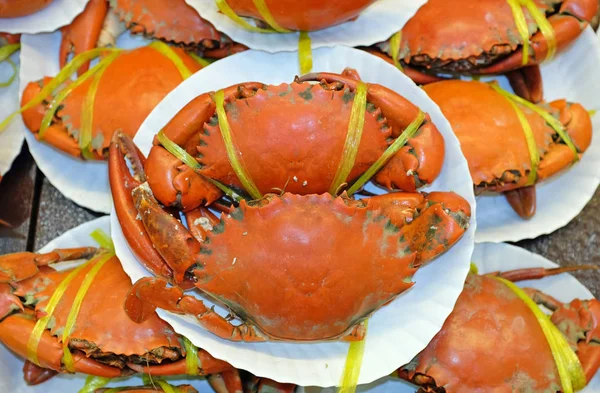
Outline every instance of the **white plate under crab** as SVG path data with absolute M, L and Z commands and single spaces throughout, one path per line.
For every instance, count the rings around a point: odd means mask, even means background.
M 78 204 L 89 209 L 103 213 L 109 213 L 112 205 L 108 177 L 107 163 L 103 161 L 85 161 L 74 158 L 56 149 L 45 143 L 39 142 L 32 133 L 27 130 L 21 120 L 18 120 L 27 141 L 29 149 L 39 168 L 53 185 L 64 195 Z M 46 76 L 55 76 L 59 71 L 59 49 L 61 38 L 61 32 L 49 33 L 51 34 L 27 35 L 22 36 L 20 80 L 21 78 L 20 95 L 29 82 L 36 81 Z M 149 42 L 139 37 L 134 37 L 129 34 L 123 34 L 117 41 L 118 47 L 129 49 L 145 45 Z M 120 109 L 114 108 L 115 112 Z
M 422 91 L 394 67 L 378 58 L 360 50 L 339 46 L 334 48 L 320 48 L 313 52 L 314 69 L 320 71 L 340 72 L 347 66 L 355 68 L 366 82 L 382 84 L 398 92 L 428 113 L 444 137 L 446 144 L 446 158 L 440 177 L 430 186 L 429 190 L 454 191 L 466 198 L 473 208 L 471 226 L 460 242 L 436 260 L 419 270 L 414 278 L 416 285 L 393 302 L 375 313 L 370 321 L 363 366 L 360 376 L 361 383 L 371 382 L 386 375 L 399 366 L 406 363 L 425 346 L 439 329 L 451 311 L 460 292 L 470 263 L 475 225 L 474 196 L 468 169 L 457 140 L 439 109 Z M 302 344 L 269 342 L 265 343 L 235 343 L 221 339 L 180 316 L 159 310 L 159 315 L 170 323 L 178 333 L 185 335 L 196 345 L 205 349 L 215 356 L 259 376 L 302 385 L 333 386 L 339 382 L 349 345 L 341 342 Z M 154 110 L 142 125 L 134 140 L 145 155 L 149 152 L 153 136 L 182 108 L 197 95 L 247 81 L 257 81 L 273 84 L 292 82 L 296 72 L 295 53 L 285 52 L 274 54 L 257 51 L 248 51 L 224 59 L 196 73 L 170 93 Z M 131 254 L 113 210 L 112 219 L 112 235 L 118 255 L 125 270 L 134 281 L 149 274 Z
M 84 10 L 88 0 L 54 0 L 51 4 L 35 13 L 26 16 L 13 18 L 0 18 L 0 31 L 13 34 L 25 33 L 30 34 L 52 32 L 66 25 L 69 25 L 75 18 L 79 14 Z
M 477 266 L 481 274 L 497 271 L 504 271 L 523 268 L 534 267 L 554 268 L 559 266 L 539 255 L 530 252 L 522 248 L 502 243 L 497 244 L 491 243 L 475 244 L 473 256 L 473 261 Z M 568 274 L 562 274 L 557 276 L 536 280 L 524 281 L 517 284 L 522 287 L 530 287 L 539 289 L 563 302 L 569 302 L 574 299 L 592 299 L 593 295 L 590 291 L 572 276 Z M 363 393 L 414 393 L 416 389 L 413 385 L 394 378 L 387 377 L 370 384 L 359 386 L 356 392 Z M 599 371 L 586 387 L 579 393 L 593 393 L 600 392 L 600 373 Z M 335 393 L 334 390 L 314 388 L 305 388 L 303 393 Z M 598 274 L 596 271 L 589 274 Z
M 592 143 L 579 162 L 567 170 L 537 185 L 537 210 L 535 216 L 528 220 L 523 220 L 515 213 L 502 195 L 481 196 L 477 197 L 478 225 L 475 242 L 495 242 L 516 241 L 535 238 L 542 235 L 551 233 L 567 224 L 578 215 L 593 196 L 600 182 L 600 112 L 592 117 L 593 127 L 593 136 Z M 597 89 L 600 84 L 600 74 L 597 69 L 600 62 L 600 41 L 594 32 L 588 27 L 574 43 L 554 59 L 541 67 L 546 101 L 562 98 L 583 104 L 588 110 L 600 111 L 600 96 Z M 509 88 L 507 82 L 502 80 L 503 87 Z
M 353 47 L 360 46 L 369 46 L 388 39 L 392 35 L 401 29 L 404 25 L 427 0 L 378 0 L 362 12 L 356 20 L 347 22 L 321 30 L 309 33 L 312 49 L 341 45 Z M 195 8 L 202 17 L 212 23 L 218 30 L 223 32 L 234 40 L 251 48 L 273 53 L 283 51 L 297 51 L 299 33 L 277 34 L 279 33 L 268 34 L 256 33 L 245 30 L 219 11 L 215 0 L 186 0 L 188 4 Z
M 59 375 L 44 383 L 36 386 L 28 386 L 23 379 L 22 367 L 24 362 L 4 346 L 0 344 L 0 382 L 0 393 L 36 393 L 59 392 L 78 392 L 85 384 L 86 376 L 81 374 L 73 375 Z M 97 229 L 102 229 L 105 233 L 110 233 L 108 215 L 81 225 L 66 232 L 43 247 L 39 252 L 48 252 L 54 249 L 85 246 L 98 246 L 90 237 L 90 233 Z M 192 384 L 202 393 L 213 392 L 207 382 L 201 378 L 193 379 L 169 379 L 170 384 Z M 137 386 L 143 384 L 141 378 L 137 377 L 114 380 L 107 386 L 111 387 L 122 386 Z
M 21 150 L 24 138 L 23 125 L 20 116 L 16 116 L 4 129 L 0 131 L 0 177 L 5 175 L 8 171 Z M 12 84 L 6 87 L 0 87 L 0 123 L 19 108 L 19 76 L 17 74 Z M 10 79 L 14 71 L 9 62 L 2 62 L 0 65 L 0 83 L 4 82 Z M 19 51 L 10 56 L 16 67 L 19 67 Z

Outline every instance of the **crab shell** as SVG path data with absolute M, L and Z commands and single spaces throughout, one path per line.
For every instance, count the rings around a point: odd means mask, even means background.
M 326 194 L 305 196 L 286 193 L 281 196 L 270 195 L 252 203 L 243 203 L 209 228 L 202 242 L 197 242 L 174 217 L 160 210 L 146 188 L 140 187 L 133 192 L 139 214 L 154 247 L 173 268 L 176 279 L 180 280 L 184 273 L 192 276 L 195 287 L 232 311 L 244 324 L 235 328 L 193 297 L 185 296 L 178 287 L 165 288 L 165 279 L 145 278 L 134 284 L 125 306 L 129 315 L 136 320 L 143 319 L 144 307 L 148 304 L 171 311 L 195 316 L 201 325 L 221 337 L 232 340 L 260 341 L 264 340 L 311 341 L 346 339 L 361 339 L 364 334 L 361 323 L 364 319 L 413 285 L 411 278 L 420 266 L 453 246 L 464 235 L 470 216 L 470 207 L 462 197 L 450 192 L 425 194 L 395 193 L 358 201 Z
M 111 8 L 133 33 L 141 33 L 149 37 L 158 38 L 165 41 L 186 46 L 193 46 L 202 45 L 209 48 L 216 46 L 222 39 L 222 34 L 208 22 L 201 18 L 197 11 L 195 10 L 183 0 L 110 0 Z
M 181 73 L 170 59 L 151 47 L 141 47 L 121 54 L 109 65 L 102 76 L 96 92 L 93 111 L 92 142 L 92 149 L 95 159 L 106 159 L 112 134 L 119 130 L 133 137 L 143 121 L 160 101 L 183 80 Z M 94 78 L 93 76 L 73 90 L 63 102 L 52 125 L 44 136 L 44 141 L 76 157 L 80 157 L 81 153 L 78 142 L 78 136 L 81 130 L 82 105 Z M 26 125 L 37 137 L 43 115 L 47 109 L 45 104 L 41 104 L 22 113 L 23 119 Z M 38 82 L 29 83 L 24 91 L 21 104 L 25 104 L 40 92 L 42 84 L 47 84 L 51 79 L 46 77 L 42 83 Z M 192 73 L 202 67 L 181 49 L 172 48 Z
M 402 37 L 400 45 L 400 58 L 408 65 L 435 72 L 468 73 L 501 73 L 523 67 L 521 48 L 523 44 L 509 3 L 504 0 L 484 0 L 480 1 L 462 0 L 455 1 L 437 0 L 430 0 L 418 10 L 402 29 Z M 557 50 L 563 49 L 577 37 L 595 15 L 598 9 L 598 0 L 554 0 L 548 1 L 534 0 L 537 7 L 548 15 L 548 19 L 555 31 L 557 40 Z M 548 44 L 541 34 L 527 9 L 522 6 L 526 18 L 533 48 L 530 52 L 529 64 L 538 64 L 545 59 L 548 48 Z M 391 49 L 388 42 L 381 46 L 390 55 Z
M 75 371 L 109 378 L 131 374 L 132 370 L 159 375 L 186 374 L 185 350 L 180 343 L 180 338 L 167 323 L 158 318 L 155 314 L 139 324 L 129 319 L 122 306 L 127 293 L 131 287 L 131 281 L 122 268 L 120 262 L 116 257 L 112 257 L 101 268 L 85 294 L 68 340 L 68 346 L 75 360 Z M 2 272 L 18 271 L 20 281 L 5 281 L 7 277 L 0 277 L 0 341 L 21 357 L 28 359 L 28 343 L 37 319 L 44 316 L 49 300 L 59 285 L 72 270 L 57 271 L 47 266 L 36 267 L 31 261 L 33 257 L 39 261 L 48 256 L 59 256 L 54 262 L 68 255 L 67 260 L 79 258 L 82 254 L 71 254 L 71 250 L 58 250 L 41 256 L 29 253 L 18 253 L 0 257 Z M 62 335 L 76 296 L 86 275 L 94 265 L 90 264 L 79 271 L 68 286 L 52 315 L 51 319 L 39 342 L 37 353 L 39 366 L 27 361 L 24 369 L 26 380 L 31 384 L 39 383 L 53 375 L 49 370 L 64 373 Z M 231 369 L 231 365 L 213 358 L 206 351 L 198 350 L 199 364 L 202 373 L 212 373 Z M 25 299 L 29 302 L 23 305 L 19 299 Z
M 536 393 L 562 391 L 558 370 L 547 340 L 536 318 L 524 301 L 503 283 L 488 276 L 469 275 L 453 311 L 445 322 L 441 330 L 421 353 L 410 363 L 399 370 L 402 377 L 424 386 L 419 392 L 469 393 L 474 392 L 527 392 Z M 598 320 L 600 316 L 600 306 L 596 300 L 584 302 L 577 300 L 558 309 L 552 317 L 552 322 L 562 330 L 573 328 L 572 334 L 577 336 L 574 342 L 580 342 L 577 353 L 583 364 L 588 381 L 594 374 L 599 365 L 600 353 L 598 346 Z M 594 356 L 585 357 L 595 352 Z
M 531 161 L 525 135 L 517 114 L 508 99 L 483 82 L 451 80 L 430 84 L 423 87 L 425 91 L 440 108 L 452 127 L 461 144 L 461 148 L 467 160 L 474 185 L 479 189 L 485 189 L 498 192 L 506 191 L 525 186 L 528 180 L 527 176 L 531 168 Z M 558 136 L 540 115 L 516 103 L 521 108 L 531 126 L 541 160 L 538 169 L 538 180 L 543 180 L 569 166 L 575 158 L 573 153 L 566 144 L 556 141 Z M 560 120 L 581 155 L 590 146 L 592 134 L 592 126 L 589 114 L 580 104 L 557 100 L 541 107 Z
M 338 1 L 308 0 L 300 2 L 292 0 L 267 0 L 265 2 L 268 9 L 278 24 L 284 28 L 291 30 L 306 31 L 310 31 L 319 30 L 351 20 L 357 17 L 366 8 L 376 0 L 354 0 Z M 256 7 L 253 0 L 228 0 L 227 2 L 237 15 L 255 18 L 264 21 Z
M 0 18 L 11 18 L 20 17 L 32 14 L 46 7 L 51 4 L 53 0 L 0 0 Z
M 353 105 L 357 81 L 348 76 L 322 73 L 303 77 L 322 81 L 316 84 L 300 81 L 276 85 L 264 85 L 257 83 L 246 83 L 225 88 L 226 103 L 224 107 L 235 143 L 241 154 L 250 177 L 262 194 L 283 190 L 298 194 L 321 194 L 327 192 L 332 183 L 341 160 Z M 164 129 L 164 133 L 172 140 L 186 149 L 201 165 L 201 175 L 238 188 L 243 188 L 228 159 L 213 101 L 209 93 L 198 97 L 181 110 Z M 368 90 L 363 131 L 355 161 L 345 183 L 350 184 L 366 171 L 417 116 L 419 108 L 395 92 L 380 85 L 370 84 Z M 374 177 L 376 183 L 387 188 L 413 192 L 422 185 L 433 182 L 441 170 L 445 154 L 443 138 L 428 116 L 419 130 L 387 163 Z M 209 204 L 220 196 L 219 191 L 207 192 L 211 185 L 160 146 L 154 146 L 151 151 L 145 166 L 148 182 L 158 200 L 167 206 L 176 206 L 188 211 L 204 203 Z

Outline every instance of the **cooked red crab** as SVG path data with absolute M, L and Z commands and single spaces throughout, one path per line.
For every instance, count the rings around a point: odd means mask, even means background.
M 489 84 L 475 81 L 461 81 L 455 80 L 434 83 L 424 86 L 424 90 L 440 107 L 445 116 L 449 120 L 456 135 L 461 143 L 461 148 L 466 157 L 476 190 L 480 192 L 486 191 L 503 192 L 516 212 L 523 218 L 530 218 L 535 214 L 536 206 L 535 183 L 547 179 L 568 167 L 582 155 L 590 145 L 592 137 L 592 127 L 590 115 L 581 104 L 558 100 L 538 106 L 530 105 L 554 120 L 563 131 L 572 147 L 568 146 L 567 142 L 540 114 L 503 95 Z M 536 176 L 532 178 L 533 165 L 525 131 L 514 106 L 522 111 L 531 129 L 535 144 L 536 152 L 539 156 L 539 165 L 535 171 Z
M 360 104 L 355 99 L 360 82 L 356 71 L 347 69 L 343 74 L 321 73 L 307 75 L 288 84 L 272 85 L 250 82 L 232 86 L 222 90 L 225 118 L 218 118 L 215 93 L 202 94 L 190 102 L 163 129 L 164 135 L 187 151 L 198 163 L 200 168 L 195 170 L 170 153 L 156 140 L 144 166 L 150 188 L 162 204 L 187 211 L 204 204 L 209 204 L 221 197 L 223 193 L 207 177 L 239 190 L 245 186 L 235 167 L 225 142 L 223 127 L 229 132 L 248 176 L 261 194 L 283 190 L 299 194 L 338 192 L 346 185 L 352 184 L 374 164 L 397 138 L 409 137 L 406 143 L 374 176 L 374 182 L 388 189 L 398 189 L 412 192 L 436 179 L 443 165 L 445 153 L 443 138 L 427 114 L 415 133 L 403 135 L 406 129 L 421 113 L 419 108 L 394 91 L 377 84 L 366 84 L 366 104 Z M 336 184 L 336 168 L 344 166 L 350 121 L 353 111 L 365 113 L 361 138 L 354 144 L 356 155 L 347 176 Z
M 285 29 L 303 31 L 310 31 L 323 29 L 335 25 L 354 19 L 366 8 L 376 0 L 357 0 L 337 1 L 307 0 L 300 2 L 292 0 L 279 0 L 275 1 L 269 0 L 264 3 L 278 25 Z M 268 22 L 258 8 L 256 0 L 226 0 L 226 2 L 237 15 L 255 18 L 268 26 Z
M 545 60 L 552 49 L 551 37 L 543 34 L 523 0 L 517 8 L 522 9 L 529 30 L 528 54 L 524 63 L 523 41 L 517 27 L 516 19 L 508 0 L 454 0 L 429 0 L 402 28 L 400 41 L 390 39 L 379 46 L 392 57 L 397 49 L 399 59 L 409 75 L 418 83 L 422 84 L 431 82 L 431 74 L 492 74 L 505 73 L 521 69 L 522 72 L 509 73 L 513 86 L 519 95 L 536 102 L 543 98 L 541 76 L 536 66 Z M 531 4 L 544 15 L 554 31 L 556 51 L 561 51 L 578 37 L 598 11 L 598 0 L 530 0 Z
M 128 137 L 116 134 L 110 153 L 109 176 L 118 217 L 128 243 L 143 264 L 159 277 L 141 279 L 133 286 L 126 304 L 127 313 L 136 321 L 142 321 L 158 307 L 177 313 L 194 315 L 201 326 L 222 338 L 238 341 L 286 340 L 290 341 L 351 340 L 361 339 L 364 334 L 363 321 L 379 308 L 413 285 L 411 278 L 419 267 L 453 246 L 467 230 L 470 214 L 469 204 L 461 197 L 451 192 L 415 193 L 393 193 L 357 201 L 344 196 L 318 195 L 272 194 L 253 202 L 241 202 L 238 208 L 228 209 L 219 220 L 205 208 L 199 208 L 186 214 L 189 232 L 178 219 L 162 210 L 146 183 L 139 183 L 145 176 L 141 169 L 143 160 Z M 194 287 L 228 309 L 243 322 L 235 326 L 195 297 L 184 294 L 181 288 Z M 130 175 L 124 155 L 130 159 L 135 178 Z M 169 281 L 179 286 L 167 287 Z
M 546 270 L 538 268 L 481 276 L 473 274 L 469 275 L 453 311 L 445 322 L 441 330 L 421 353 L 411 362 L 398 370 L 400 376 L 421 387 L 419 393 L 524 392 L 538 393 L 563 391 L 556 363 L 540 324 L 524 301 L 503 283 L 491 276 L 498 275 L 514 281 L 540 278 L 550 274 L 556 274 L 569 269 L 554 269 Z M 576 354 L 583 369 L 583 385 L 591 380 L 600 366 L 600 302 L 596 300 L 575 300 L 565 304 L 537 290 L 527 289 L 527 293 L 533 301 L 552 311 L 551 321 L 560 331 Z
M 76 372 L 111 378 L 139 372 L 156 376 L 186 374 L 190 371 L 186 361 L 186 349 L 172 328 L 155 314 L 149 314 L 142 324 L 132 322 L 125 313 L 122 306 L 126 295 L 131 287 L 131 282 L 117 258 L 104 253 L 96 254 L 97 249 L 85 247 L 72 249 L 59 249 L 46 254 L 19 253 L 0 256 L 0 341 L 18 355 L 27 360 L 24 369 L 24 377 L 28 384 L 41 383 L 57 373 Z M 229 383 L 239 384 L 239 377 L 228 372 L 234 369 L 228 364 L 214 358 L 204 350 L 198 350 L 196 374 L 230 373 L 222 376 Z M 57 262 L 92 258 L 78 270 L 72 269 L 57 271 L 48 266 Z M 53 310 L 50 305 L 52 298 L 57 296 L 58 288 L 66 285 L 66 289 Z M 82 292 L 84 280 L 91 280 L 90 287 Z M 77 299 L 81 302 L 80 308 L 72 315 Z M 64 351 L 72 356 L 73 360 L 70 366 Z M 238 389 L 231 389 L 231 393 L 242 390 L 240 385 Z
M 106 159 L 112 134 L 117 130 L 133 136 L 147 116 L 162 99 L 184 79 L 185 75 L 173 60 L 155 47 L 147 46 L 128 51 L 123 51 L 110 63 L 102 74 L 98 74 L 100 79 L 94 92 L 93 88 L 95 75 L 75 87 L 60 104 L 53 101 L 58 97 L 57 93 L 40 102 L 44 97 L 39 96 L 42 88 L 53 82 L 54 78 L 46 77 L 41 81 L 28 83 L 22 95 L 22 107 L 34 100 L 41 103 L 22 113 L 24 123 L 37 138 L 75 157 L 100 160 Z M 193 73 L 202 67 L 180 48 L 171 48 L 173 58 L 182 62 L 188 73 Z M 49 127 L 41 134 L 40 130 L 44 115 L 51 110 L 57 111 L 50 119 Z M 94 98 L 92 112 L 85 113 L 85 104 L 91 93 Z M 89 142 L 86 146 L 84 129 L 89 130 Z M 68 80 L 62 87 L 68 89 L 72 86 L 72 81 Z
M 215 29 L 210 23 L 200 17 L 198 13 L 183 0 L 90 0 L 83 13 L 78 16 L 71 24 L 62 28 L 63 37 L 60 50 L 60 63 L 61 69 L 66 64 L 70 54 L 78 54 L 99 46 L 114 46 L 117 36 L 123 32 L 120 22 L 134 34 L 142 34 L 148 38 L 157 39 L 198 52 L 207 57 L 214 58 L 220 58 L 246 49 L 246 47 L 235 43 Z M 78 71 L 81 73 L 88 69 L 86 64 Z

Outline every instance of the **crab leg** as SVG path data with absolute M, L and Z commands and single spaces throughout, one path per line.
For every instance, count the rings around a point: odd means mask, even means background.
M 58 374 L 57 371 L 46 368 L 41 367 L 28 360 L 26 360 L 23 367 L 24 381 L 30 386 L 37 385 L 46 381 Z
M 400 188 L 404 191 L 413 192 L 423 184 L 427 184 L 433 182 L 440 172 L 444 161 L 444 139 L 428 116 L 414 137 L 410 138 L 405 146 L 393 157 L 386 164 L 375 177 L 376 182 L 390 189 Z M 393 137 L 398 137 L 419 114 L 419 108 L 395 92 L 381 85 L 369 85 L 367 92 L 367 101 L 379 108 L 391 127 Z M 321 81 L 342 83 L 355 92 L 359 80 L 346 70 L 342 75 L 327 73 L 320 73 L 308 74 L 298 79 L 298 81 Z
M 38 267 L 64 261 L 71 261 L 81 259 L 89 259 L 96 253 L 97 249 L 93 247 L 79 247 L 81 248 L 60 249 L 44 254 L 39 254 L 27 252 L 8 254 L 0 257 L 0 283 L 5 283 L 21 281 L 31 277 L 38 273 Z
M 61 28 L 63 37 L 61 42 L 59 59 L 60 67 L 63 68 L 67 62 L 70 54 L 76 55 L 95 48 L 99 38 L 102 27 L 108 11 L 108 4 L 106 0 L 90 0 L 82 13 L 75 18 L 71 24 Z M 79 68 L 78 75 L 82 74 L 89 69 L 89 61 Z
M 27 358 L 28 348 L 28 342 L 37 321 L 24 314 L 14 314 L 0 321 L 0 341 L 19 356 Z M 63 350 L 62 345 L 57 338 L 51 335 L 50 331 L 45 330 L 42 335 L 37 350 L 40 367 L 49 369 L 61 372 L 65 371 L 62 364 Z M 74 366 L 74 371 L 91 375 L 113 378 L 121 375 L 121 370 L 117 368 L 108 366 L 95 361 L 78 352 L 73 352 Z
M 509 72 L 506 75 L 512 87 L 516 94 L 533 103 L 540 103 L 543 99 L 543 83 L 541 75 L 541 71 L 538 65 L 534 65 L 517 69 Z
M 212 388 L 217 393 L 230 393 L 241 392 L 243 391 L 242 382 L 238 369 L 230 369 L 232 370 L 225 371 L 221 373 L 207 375 L 207 380 Z
M 145 159 L 134 144 L 131 138 L 120 132 L 114 134 L 109 151 L 109 177 L 112 195 L 115 205 L 115 209 L 124 235 L 130 247 L 136 256 L 146 268 L 154 274 L 169 278 L 173 278 L 171 270 L 154 248 L 150 240 L 145 234 L 144 224 L 137 219 L 138 213 L 131 198 L 131 191 L 145 181 L 145 175 L 143 169 Z M 133 177 L 130 172 L 124 157 L 129 159 L 132 165 Z
M 534 216 L 536 211 L 536 185 L 531 185 L 510 190 L 503 193 L 511 207 L 521 218 L 528 219 Z
M 168 282 L 160 278 L 146 278 L 141 279 L 134 284 L 127 297 L 125 304 L 125 310 L 132 320 L 136 322 L 142 322 L 151 315 L 157 307 L 178 314 L 194 316 L 201 326 L 219 337 L 233 341 L 244 341 L 248 342 L 265 341 L 266 337 L 253 325 L 245 324 L 235 326 L 227 319 L 218 314 L 211 308 L 206 307 L 202 301 L 193 296 L 185 295 L 182 289 L 178 287 L 167 287 Z
M 556 49 L 559 51 L 575 40 L 581 33 L 587 25 L 590 20 L 594 17 L 598 9 L 598 2 L 594 0 L 567 0 L 562 3 L 559 13 L 551 16 L 548 19 L 555 32 L 556 40 Z M 523 52 L 521 48 L 507 58 L 481 70 L 481 73 L 502 73 L 522 67 Z M 545 58 L 548 52 L 548 43 L 542 33 L 539 31 L 530 38 L 532 49 L 528 64 L 533 65 L 540 64 Z
M 409 240 L 407 245 L 411 251 L 416 252 L 415 268 L 444 252 L 460 239 L 468 227 L 468 221 L 471 214 L 470 207 L 466 200 L 456 194 L 449 192 L 433 192 L 429 194 L 409 193 L 391 193 L 368 198 L 369 207 L 375 209 L 381 209 L 384 215 L 390 217 L 390 222 L 400 228 L 399 237 Z
M 152 365 L 147 365 L 128 363 L 128 367 L 137 372 L 149 375 L 156 376 L 184 375 L 188 372 L 185 358 L 168 364 Z M 198 371 L 199 375 L 206 375 L 223 372 L 232 369 L 231 365 L 221 360 L 213 358 L 208 352 L 198 348 Z

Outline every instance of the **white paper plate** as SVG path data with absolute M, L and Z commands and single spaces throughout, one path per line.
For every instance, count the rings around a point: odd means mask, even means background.
M 36 393 L 59 392 L 77 392 L 84 386 L 86 375 L 58 375 L 47 382 L 36 386 L 29 386 L 24 382 L 22 370 L 23 360 L 15 355 L 4 346 L 0 344 L 0 381 L 0 393 Z M 108 216 L 104 216 L 79 226 L 65 233 L 52 241 L 42 248 L 39 252 L 48 252 L 56 248 L 61 248 L 85 246 L 98 246 L 90 237 L 90 233 L 96 229 L 101 229 L 107 233 L 110 233 Z M 207 382 L 203 379 L 168 379 L 171 384 L 192 384 L 201 392 L 213 392 Z M 111 381 L 109 387 L 120 386 L 135 386 L 143 384 L 139 376 L 127 379 Z
M 429 190 L 452 190 L 467 198 L 473 209 L 471 226 L 461 241 L 447 253 L 420 270 L 415 276 L 416 285 L 389 305 L 376 312 L 370 322 L 362 371 L 360 377 L 361 383 L 368 383 L 388 374 L 399 366 L 406 363 L 425 346 L 440 328 L 451 311 L 464 283 L 473 247 L 472 241 L 475 228 L 474 200 L 472 186 L 466 162 L 460 151 L 458 142 L 438 107 L 417 87 L 408 78 L 384 61 L 363 51 L 341 47 L 315 49 L 313 56 L 314 70 L 340 72 L 347 66 L 354 67 L 365 81 L 382 84 L 398 92 L 428 113 L 443 135 L 446 143 L 446 160 L 440 176 L 431 186 Z M 333 386 L 339 382 L 349 345 L 339 342 L 311 344 L 270 343 L 235 343 L 221 339 L 176 315 L 160 311 L 159 315 L 170 323 L 178 333 L 185 335 L 197 346 L 204 348 L 216 357 L 227 361 L 237 367 L 274 380 L 302 385 Z M 170 93 L 154 110 L 142 125 L 134 140 L 145 155 L 149 152 L 153 136 L 182 108 L 199 94 L 246 81 L 257 81 L 274 84 L 293 81 L 296 72 L 295 53 L 285 52 L 274 54 L 257 51 L 248 51 L 224 59 L 192 76 Z M 113 211 L 112 218 L 112 235 L 118 255 L 126 271 L 134 281 L 150 274 L 138 263 L 129 249 Z
M 109 213 L 112 205 L 108 179 L 107 163 L 103 161 L 84 161 L 76 159 L 44 143 L 37 141 L 33 134 L 19 121 L 32 155 L 40 169 L 52 184 L 64 195 L 78 204 L 91 210 L 103 213 Z M 29 82 L 36 81 L 46 76 L 54 76 L 60 71 L 58 58 L 61 35 L 60 31 L 50 34 L 28 35 L 22 35 L 21 62 L 20 76 L 21 80 L 20 93 Z M 124 48 L 133 48 L 145 45 L 148 41 L 140 37 L 133 37 L 129 34 L 123 34 L 118 40 L 118 46 Z
M 355 21 L 348 22 L 325 29 L 309 33 L 313 49 L 321 47 L 340 45 L 351 46 L 369 46 L 379 42 L 387 40 L 390 36 L 400 30 L 404 25 L 427 0 L 379 0 L 363 11 Z M 272 53 L 283 51 L 297 51 L 299 33 L 277 34 L 266 34 L 250 32 L 241 27 L 219 11 L 214 0 L 186 0 L 189 5 L 195 8 L 202 17 L 211 22 L 218 30 L 227 34 L 230 38 L 251 48 L 266 51 Z M 297 59 L 292 60 L 297 64 Z
M 562 173 L 537 185 L 537 210 L 535 216 L 528 220 L 523 220 L 516 214 L 502 195 L 483 196 L 477 197 L 478 217 L 478 225 L 475 242 L 501 242 L 535 238 L 541 235 L 551 233 L 564 226 L 577 216 L 593 196 L 600 182 L 600 113 L 592 117 L 594 132 L 592 144 L 584 154 L 581 161 Z M 541 67 L 546 101 L 562 98 L 581 103 L 589 110 L 600 110 L 600 96 L 597 91 L 600 84 L 600 74 L 598 70 L 600 63 L 600 42 L 594 32 L 588 27 L 574 44 L 550 62 Z M 508 85 L 503 80 L 503 87 L 509 89 Z
M 71 23 L 75 18 L 79 14 L 84 10 L 88 0 L 54 0 L 49 6 L 33 14 L 27 16 L 15 18 L 0 18 L 0 31 L 13 34 L 24 33 L 33 34 L 40 33 L 51 32 Z
M 549 268 L 558 267 L 558 265 L 540 256 L 519 247 L 503 244 L 484 243 L 475 245 L 473 256 L 473 261 L 478 267 L 481 274 L 497 271 L 503 271 L 531 267 L 542 267 Z M 557 276 L 545 278 L 540 280 L 523 281 L 517 284 L 521 287 L 530 287 L 539 289 L 563 302 L 569 302 L 574 299 L 593 299 L 593 294 L 571 275 L 567 274 L 562 274 Z M 360 386 L 356 392 L 367 393 L 414 393 L 416 389 L 411 384 L 392 378 L 383 378 L 372 384 Z M 600 392 L 600 373 L 597 373 L 588 386 L 579 393 L 595 393 Z M 336 393 L 327 389 L 305 388 L 304 393 Z M 589 274 L 597 274 L 595 271 Z
M 16 116 L 7 126 L 4 130 L 0 131 L 0 177 L 5 175 L 8 171 L 21 150 L 23 142 L 24 136 L 22 120 L 20 116 Z M 18 74 L 11 85 L 7 87 L 0 87 L 0 123 L 19 108 L 19 78 Z M 0 82 L 7 81 L 13 73 L 13 67 L 7 62 L 0 63 Z M 14 63 L 19 67 L 19 51 L 10 56 Z

